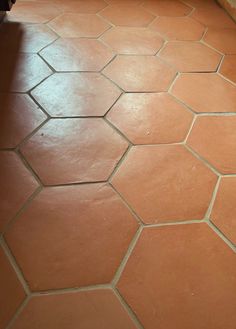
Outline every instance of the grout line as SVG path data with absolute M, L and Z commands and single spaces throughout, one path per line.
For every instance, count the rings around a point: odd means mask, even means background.
M 204 220 L 208 220 L 208 217 L 209 219 L 212 211 L 212 210 L 216 197 L 220 183 L 221 179 L 221 177 L 218 177 L 215 187 L 213 191 L 211 200 L 209 206 L 207 210 L 204 218 L 206 219 Z
M 183 225 L 196 224 L 203 223 L 207 221 L 204 219 L 195 219 L 193 220 L 186 220 L 172 221 L 159 223 L 153 224 L 144 224 L 143 227 L 146 228 L 155 228 L 169 226 Z
M 207 222 L 207 223 L 212 230 L 225 242 L 228 246 L 229 247 L 236 253 L 236 246 L 229 240 L 228 239 L 209 219 Z
M 113 290 L 116 296 L 120 302 L 121 304 L 127 312 L 128 313 L 130 317 L 133 321 L 136 326 L 137 329 L 145 329 L 139 320 L 134 312 L 131 308 L 126 302 L 124 298 L 122 296 L 117 288 L 114 288 Z
M 194 115 L 192 121 L 191 125 L 190 126 L 189 131 L 188 131 L 186 136 L 183 142 L 185 144 L 186 144 L 189 137 L 194 126 L 197 116 L 196 114 L 192 114 Z
M 127 136 L 123 134 L 123 132 L 118 129 L 110 120 L 105 117 L 103 117 L 103 119 L 112 129 L 116 131 L 116 133 L 118 133 L 122 138 L 126 140 L 129 145 L 129 146 L 133 146 L 133 143 L 129 140 Z
M 15 321 L 22 312 L 25 307 L 28 303 L 30 299 L 30 296 L 26 296 L 25 300 L 22 303 L 16 311 L 15 313 L 8 324 L 5 329 L 9 329 L 12 328 L 12 324 L 13 325 Z
M 107 180 L 109 181 L 107 182 L 110 182 L 115 174 L 121 166 L 123 162 L 127 156 L 130 151 L 132 147 L 132 145 L 128 145 L 127 149 L 125 151 L 120 159 L 117 163 L 117 164 L 112 172 L 109 176 Z

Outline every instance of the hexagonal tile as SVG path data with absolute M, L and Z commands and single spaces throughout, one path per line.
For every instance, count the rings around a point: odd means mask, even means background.
M 206 33 L 204 37 L 204 41 L 208 44 L 212 46 L 212 47 L 225 54 L 236 54 L 236 28 L 232 29 L 226 28 L 228 29 L 216 28 L 209 28 Z
M 1 74 L 3 78 L 0 81 L 0 91 L 27 92 L 35 86 L 52 73 L 50 69 L 44 62 L 37 54 L 32 54 L 14 53 L 2 52 L 0 55 L 0 62 L 5 63 L 2 65 Z
M 0 45 L 0 49 L 8 52 L 13 51 L 17 51 L 29 53 L 35 52 L 36 53 L 46 46 L 52 42 L 57 39 L 56 34 L 45 25 L 41 24 L 18 24 L 10 22 L 6 22 L 0 26 L 0 37 L 1 41 Z
M 235 28 L 235 24 L 234 22 L 227 13 L 223 9 L 218 6 L 212 6 L 206 5 L 208 6 L 203 6 L 198 8 L 191 13 L 191 17 L 195 19 L 201 23 L 206 26 L 220 28 Z
M 22 152 L 42 180 L 44 184 L 49 185 L 66 184 L 78 182 L 106 181 L 125 151 L 128 145 L 126 141 L 120 136 L 102 119 L 97 118 L 95 119 L 53 119 L 47 123 L 20 148 Z
M 81 0 L 68 0 L 64 1 L 58 0 L 59 1 L 55 1 L 55 2 L 59 8 L 65 12 L 79 13 L 90 14 L 95 14 L 103 9 L 107 6 L 107 3 L 102 0 L 85 0 L 87 1 Z
M 236 140 L 236 116 L 203 116 L 197 118 L 195 122 L 192 130 L 187 142 L 190 147 L 194 149 L 197 153 L 203 157 L 222 173 L 225 174 L 236 173 L 236 154 L 235 150 Z
M 192 113 L 179 103 L 167 93 L 160 93 L 156 94 L 152 93 L 143 94 L 139 93 L 124 94 L 113 107 L 107 116 L 108 120 L 126 135 L 133 144 L 147 144 L 170 143 L 181 142 L 186 136 L 191 124 L 193 117 Z
M 175 83 L 171 91 L 171 93 L 191 107 L 194 111 L 199 112 L 236 112 L 236 106 L 235 108 L 236 98 L 236 88 L 230 83 L 216 74 L 181 74 Z
M 144 2 L 144 8 L 148 9 L 149 10 L 158 16 L 183 16 L 187 15 L 191 12 L 192 8 L 177 0 L 161 0 L 157 1 L 153 0 L 148 0 Z
M 153 22 L 150 26 L 151 29 L 158 32 L 162 35 L 169 40 L 173 40 L 192 41 L 200 40 L 202 36 L 205 29 L 203 25 L 196 21 L 188 17 L 159 17 L 158 19 Z
M 0 312 L 0 328 L 5 328 L 15 313 L 16 311 L 23 301 L 25 297 L 25 293 L 18 278 L 17 277 L 15 272 L 10 264 L 8 259 L 3 250 L 0 246 L 0 269 L 1 267 L 0 276 L 0 301 L 1 305 Z
M 208 168 L 181 145 L 156 145 L 154 146 L 136 146 L 132 148 L 115 174 L 112 179 L 112 184 L 122 195 L 134 210 L 146 224 L 174 221 L 195 220 L 202 219 L 209 205 L 217 179 L 213 172 Z
M 93 39 L 73 38 L 68 39 L 58 39 L 57 41 L 41 51 L 41 56 L 57 71 L 100 71 L 114 56 L 113 52 L 101 42 Z
M 140 6 L 123 4 L 120 4 L 116 5 L 111 5 L 106 8 L 102 11 L 100 13 L 101 17 L 102 16 L 113 24 L 119 26 L 141 27 L 145 27 L 153 20 L 155 16 L 150 13 Z
M 107 76 L 116 83 L 124 90 L 130 92 L 148 92 L 167 91 L 176 74 L 176 71 L 172 68 L 163 62 L 158 58 L 154 56 L 135 56 L 131 55 L 127 56 L 118 56 L 105 68 L 103 72 Z
M 0 151 L 0 156 L 0 211 L 1 215 L 0 220 L 0 232 L 4 229 L 6 225 L 16 214 L 36 189 L 38 185 L 36 181 L 22 163 L 15 153 L 11 152 Z
M 22 94 L 14 94 L 0 94 L 1 121 L 0 122 L 0 148 L 14 148 L 28 135 L 44 121 L 47 117 L 31 99 L 28 95 Z
M 234 329 L 236 321 L 236 297 L 234 290 L 236 283 L 236 270 L 235 253 L 205 224 L 168 226 L 156 228 L 145 228 L 130 257 L 118 285 L 118 289 L 146 329 L 172 329 L 189 328 L 193 329 L 202 328 L 214 329 L 221 328 Z
M 43 295 L 32 298 L 12 326 L 13 329 L 31 329 L 36 322 L 39 329 L 47 328 L 49 324 L 51 329 L 55 328 L 66 329 L 66 328 L 77 329 L 79 324 L 80 329 L 91 329 L 96 328 L 111 329 L 135 329 L 136 327 L 127 313 L 117 298 L 111 290 L 97 289 L 97 290 L 74 292 L 52 295 Z
M 203 71 L 207 72 L 216 71 L 222 57 L 220 54 L 208 47 L 200 43 L 194 42 L 168 42 L 161 51 L 158 55 L 162 58 L 168 63 L 175 67 L 181 72 L 199 72 Z
M 32 95 L 51 116 L 59 117 L 87 116 L 103 116 L 115 102 L 121 93 L 119 89 L 107 79 L 101 75 L 96 73 L 55 73 L 33 90 Z
M 236 55 L 226 55 L 224 58 L 220 68 L 220 72 L 223 76 L 232 81 L 235 83 L 236 83 Z
M 118 196 L 109 185 L 101 184 L 77 185 L 77 186 L 46 188 L 32 201 L 30 205 L 14 223 L 6 234 L 6 239 L 32 290 L 44 290 L 92 285 L 106 283 L 110 283 L 138 227 L 138 223 Z
M 142 28 L 135 28 L 117 27 L 106 32 L 102 37 L 102 40 L 112 48 L 116 53 L 123 54 L 133 55 L 137 54 L 142 55 L 155 55 L 161 47 L 163 43 L 163 39 L 155 32 Z
M 235 202 L 236 188 L 236 177 L 223 177 L 221 179 L 219 187 L 210 217 L 212 222 L 219 228 L 222 233 L 236 245 L 236 206 Z
M 88 15 L 86 14 L 66 13 L 55 19 L 48 24 L 57 34 L 64 38 L 88 37 L 98 37 L 108 29 L 110 25 L 99 17 L 92 14 Z
M 48 2 L 45 3 L 37 1 L 18 1 L 16 4 L 8 14 L 8 20 L 13 21 L 32 23 L 45 23 L 51 20 L 57 16 L 61 14 L 61 12 L 55 5 L 51 4 Z

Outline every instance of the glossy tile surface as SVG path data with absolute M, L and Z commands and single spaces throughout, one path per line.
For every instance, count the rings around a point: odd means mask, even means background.
M 107 124 L 101 119 L 55 119 L 48 122 L 21 147 L 21 151 L 42 180 L 44 184 L 51 185 L 66 184 L 79 182 L 106 181 L 128 146 L 127 142 L 119 135 Z
M 236 174 L 236 153 L 234 152 L 235 148 L 236 138 L 236 116 L 204 116 L 198 118 L 195 122 L 192 130 L 187 142 L 195 151 L 203 157 L 222 173 L 225 174 Z
M 41 106 L 52 116 L 58 117 L 89 116 L 103 116 L 109 109 L 121 94 L 121 91 L 107 79 L 101 75 L 96 73 L 56 73 L 33 90 L 32 95 Z
M 131 319 L 113 292 L 109 290 L 93 290 L 95 291 L 90 291 L 49 296 L 42 296 L 31 299 L 24 311 L 17 320 L 13 326 L 14 329 L 31 329 L 34 325 L 36 320 L 38 329 L 42 329 L 50 325 L 50 329 L 57 329 L 55 328 L 65 329 L 69 327 L 72 329 L 77 329 L 79 323 L 81 329 L 92 329 L 95 327 L 106 329 L 114 328 L 115 329 L 136 329 L 136 327 Z
M 145 229 L 137 243 L 118 284 L 118 289 L 129 305 L 137 315 L 144 327 L 148 329 L 156 329 L 157 324 L 160 329 L 203 328 L 213 329 L 226 327 L 232 329 L 236 320 L 235 308 L 236 298 L 234 291 L 236 280 L 236 268 L 235 253 L 204 223 L 202 224 L 182 225 Z M 185 307 L 185 312 L 181 311 L 183 303 Z
M 0 329 L 235 329 L 236 243 L 235 227 L 236 161 L 236 85 L 235 38 L 236 24 L 215 0 L 17 0 L 0 27 L 0 318 Z
M 122 96 L 113 107 L 107 116 L 107 119 L 128 137 L 131 142 L 135 144 L 150 144 L 173 143 L 180 142 L 185 139 L 190 127 L 193 117 L 192 113 L 186 109 L 187 108 L 175 101 L 175 99 L 166 93 L 135 94 L 130 93 Z
M 202 219 L 208 207 L 216 181 L 216 177 L 211 170 L 204 165 L 181 145 L 159 145 L 157 146 L 134 146 L 112 179 L 112 184 L 121 194 L 146 224 L 188 220 L 193 219 Z
M 32 290 L 44 290 L 83 286 L 107 283 L 111 281 L 126 251 L 138 225 L 127 208 L 115 192 L 109 186 L 102 184 L 90 184 L 78 186 L 49 188 L 44 189 L 14 223 L 6 235 L 6 239 Z M 83 254 L 76 251 L 83 247 Z

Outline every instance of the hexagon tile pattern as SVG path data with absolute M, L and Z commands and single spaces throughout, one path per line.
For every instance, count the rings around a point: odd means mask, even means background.
M 146 224 L 188 220 L 193 219 L 198 220 L 203 218 L 209 205 L 217 179 L 214 173 L 182 146 L 178 145 L 156 145 L 154 146 L 136 146 L 132 148 L 112 179 L 112 184 L 127 201 L 129 204 Z
M 12 225 L 6 235 L 6 239 L 32 290 L 43 290 L 93 285 L 101 283 L 110 283 L 126 251 L 138 225 L 134 218 L 118 196 L 109 186 L 102 184 L 89 184 L 78 186 L 46 188 L 34 199 L 30 205 Z M 81 248 L 85 248 L 83 254 L 76 251 Z
M 235 206 L 236 182 L 236 24 L 215 0 L 17 0 L 0 25 L 0 191 L 0 329 L 167 329 L 235 329 L 236 288 L 236 210 Z
M 94 119 L 55 119 L 48 122 L 33 136 L 21 147 L 21 151 L 39 176 L 45 185 L 66 184 L 80 182 L 103 181 L 107 180 L 128 146 L 128 143 L 107 124 L 101 119 L 98 118 Z
M 235 307 L 236 303 L 236 296 L 234 292 L 236 284 L 236 266 L 235 253 L 205 224 L 194 224 L 190 225 L 180 225 L 146 229 L 142 233 L 118 283 L 118 289 L 138 317 L 145 329 L 174 329 L 189 328 L 193 329 L 206 328 L 210 329 L 221 328 L 234 329 L 236 321 Z

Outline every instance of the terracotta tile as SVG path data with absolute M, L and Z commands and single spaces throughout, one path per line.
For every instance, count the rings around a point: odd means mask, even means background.
M 20 142 L 43 122 L 47 117 L 31 99 L 28 95 L 22 94 L 14 94 L 0 94 L 1 121 L 0 122 L 0 148 L 13 148 L 17 146 Z
M 98 37 L 108 29 L 110 25 L 99 17 L 95 15 L 89 14 L 91 15 L 84 14 L 68 13 L 60 16 L 55 19 L 48 24 L 57 34 L 64 38 L 88 37 Z
M 186 136 L 192 122 L 193 116 L 185 107 L 177 102 L 168 93 L 160 93 L 156 94 L 152 93 L 145 94 L 137 93 L 132 94 L 129 93 L 122 96 L 107 115 L 108 120 L 126 135 L 133 144 L 153 144 L 181 142 Z
M 80 182 L 105 181 L 112 172 L 115 166 L 122 156 L 128 146 L 126 141 L 122 138 L 108 125 L 101 119 L 55 119 L 48 122 L 32 137 L 20 148 L 24 155 L 46 185 L 65 184 Z
M 60 1 L 55 1 L 58 7 L 65 12 L 79 13 L 90 14 L 95 14 L 103 9 L 107 6 L 107 3 L 102 0 L 85 0 L 87 1 L 81 0 L 70 0 L 64 1 L 58 0 Z
M 21 53 L 15 54 L 6 52 L 2 52 L 0 55 L 0 62 L 4 63 L 4 66 L 2 66 L 1 73 L 4 78 L 0 80 L 0 92 L 4 91 L 25 92 L 31 89 L 52 73 L 52 72 L 49 68 L 40 57 L 36 54 L 25 54 Z
M 102 16 L 113 24 L 119 26 L 141 27 L 145 27 L 153 20 L 155 16 L 150 13 L 140 6 L 123 4 L 120 4 L 116 5 L 111 5 L 106 8 L 102 11 L 100 13 L 101 17 Z
M 35 180 L 29 172 L 22 163 L 15 153 L 11 152 L 5 152 L 1 151 L 0 154 L 0 209 L 1 216 L 0 219 L 0 232 L 4 229 L 6 225 L 20 209 L 36 189 L 38 185 Z
M 75 186 L 46 188 L 32 201 L 30 205 L 12 225 L 6 235 L 6 239 L 32 290 L 44 290 L 93 285 L 107 283 L 111 281 L 137 229 L 138 224 L 118 195 L 106 184 L 88 184 Z
M 154 146 L 137 146 L 132 148 L 112 179 L 112 183 L 146 224 L 163 222 L 199 219 L 203 218 L 211 200 L 212 193 L 216 183 L 216 177 L 210 169 L 209 169 L 181 145 L 158 145 Z
M 172 94 L 191 107 L 194 111 L 199 112 L 236 112 L 235 104 L 236 102 L 236 88 L 230 83 L 216 74 L 206 74 L 181 74 L 175 83 L 172 89 Z
M 234 329 L 236 321 L 236 297 L 234 290 L 236 283 L 236 270 L 235 253 L 204 223 L 202 224 L 167 226 L 158 228 L 144 229 L 142 234 L 131 256 L 118 284 L 119 290 L 138 317 L 146 329 L 178 329 L 189 328 L 194 329 L 205 328 L 212 329 L 221 328 Z
M 111 50 L 98 40 L 81 38 L 71 38 L 67 39 L 58 39 L 56 42 L 42 50 L 40 54 L 56 71 L 99 71 L 114 57 L 114 53 Z
M 205 7 L 200 7 L 193 11 L 191 15 L 191 17 L 195 19 L 201 23 L 206 26 L 220 28 L 236 28 L 236 26 L 234 22 L 224 10 L 217 6 L 203 6 Z
M 210 6 L 217 7 L 218 5 L 215 0 L 203 0 L 205 1 L 201 0 L 184 0 L 184 4 L 185 3 L 193 7 L 194 8 L 199 8 L 206 7 Z
M 206 33 L 204 37 L 204 41 L 211 46 L 221 52 L 225 54 L 236 54 L 236 29 L 231 29 L 213 28 L 209 28 Z
M 236 173 L 236 155 L 235 151 L 236 139 L 236 116 L 203 116 L 197 118 L 187 142 L 190 147 L 191 147 L 199 154 L 209 162 L 217 169 L 223 174 L 227 174 Z
M 150 30 L 151 29 L 160 33 L 161 35 L 169 40 L 173 40 L 192 41 L 200 40 L 202 36 L 205 29 L 205 27 L 201 24 L 194 20 L 188 17 L 159 17 L 158 19 L 153 22 L 150 26 Z
M 48 3 L 50 2 L 45 3 L 37 1 L 18 1 L 14 6 L 7 16 L 8 20 L 13 21 L 32 23 L 45 23 L 51 20 L 61 14 L 61 12 L 55 5 Z
M 236 177 L 223 177 L 220 182 L 219 188 L 217 194 L 213 207 L 212 212 L 210 217 L 212 222 L 219 228 L 222 233 L 236 245 L 236 206 L 235 202 L 236 188 Z
M 51 116 L 61 117 L 66 116 L 103 116 L 115 102 L 121 93 L 119 89 L 107 79 L 101 75 L 96 73 L 55 73 L 33 90 L 32 95 Z
M 232 81 L 235 83 L 236 83 L 236 55 L 226 55 L 223 60 L 223 64 L 222 62 L 220 69 L 220 72 L 223 76 Z
M 40 24 L 21 24 L 9 22 L 0 26 L 0 37 L 1 41 L 0 45 L 0 49 L 4 51 L 17 51 L 29 53 L 34 52 L 36 53 L 49 44 L 54 41 L 57 37 L 55 33 L 49 29 L 46 25 Z
M 107 3 L 113 5 L 125 4 L 128 5 L 136 5 L 141 3 L 143 1 L 141 0 L 106 0 Z
M 168 63 L 177 68 L 178 71 L 183 72 L 208 72 L 215 71 L 219 64 L 222 57 L 220 54 L 208 47 L 200 43 L 196 42 L 168 42 L 158 55 Z
M 0 276 L 0 301 L 1 305 L 0 312 L 0 329 L 4 329 L 13 316 L 16 311 L 23 301 L 25 297 L 25 294 L 23 288 L 20 283 L 1 246 L 0 249 L 0 269 L 1 267 Z
M 157 1 L 153 0 L 148 0 L 144 2 L 144 7 L 158 16 L 173 16 L 171 17 L 178 16 L 183 16 L 187 15 L 191 12 L 192 8 L 177 0 L 161 0 Z
M 32 329 L 37 322 L 37 329 L 51 328 L 49 329 L 67 329 L 68 327 L 72 329 L 77 329 L 79 324 L 79 329 L 92 329 L 96 328 L 109 329 L 135 329 L 136 327 L 114 294 L 111 290 L 95 290 L 91 291 L 83 291 L 75 293 L 71 293 L 52 295 L 42 295 L 38 297 L 33 297 L 12 326 L 13 329 Z
M 130 92 L 147 92 L 166 91 L 175 77 L 176 73 L 174 69 L 166 64 L 158 58 L 154 56 L 118 56 L 103 70 L 104 74 L 116 83 L 123 89 Z
M 163 43 L 163 39 L 155 32 L 147 29 L 141 28 L 133 28 L 117 27 L 106 32 L 102 37 L 102 40 L 112 48 L 116 53 L 123 54 L 133 55 L 137 54 L 142 55 L 155 55 L 161 47 Z

